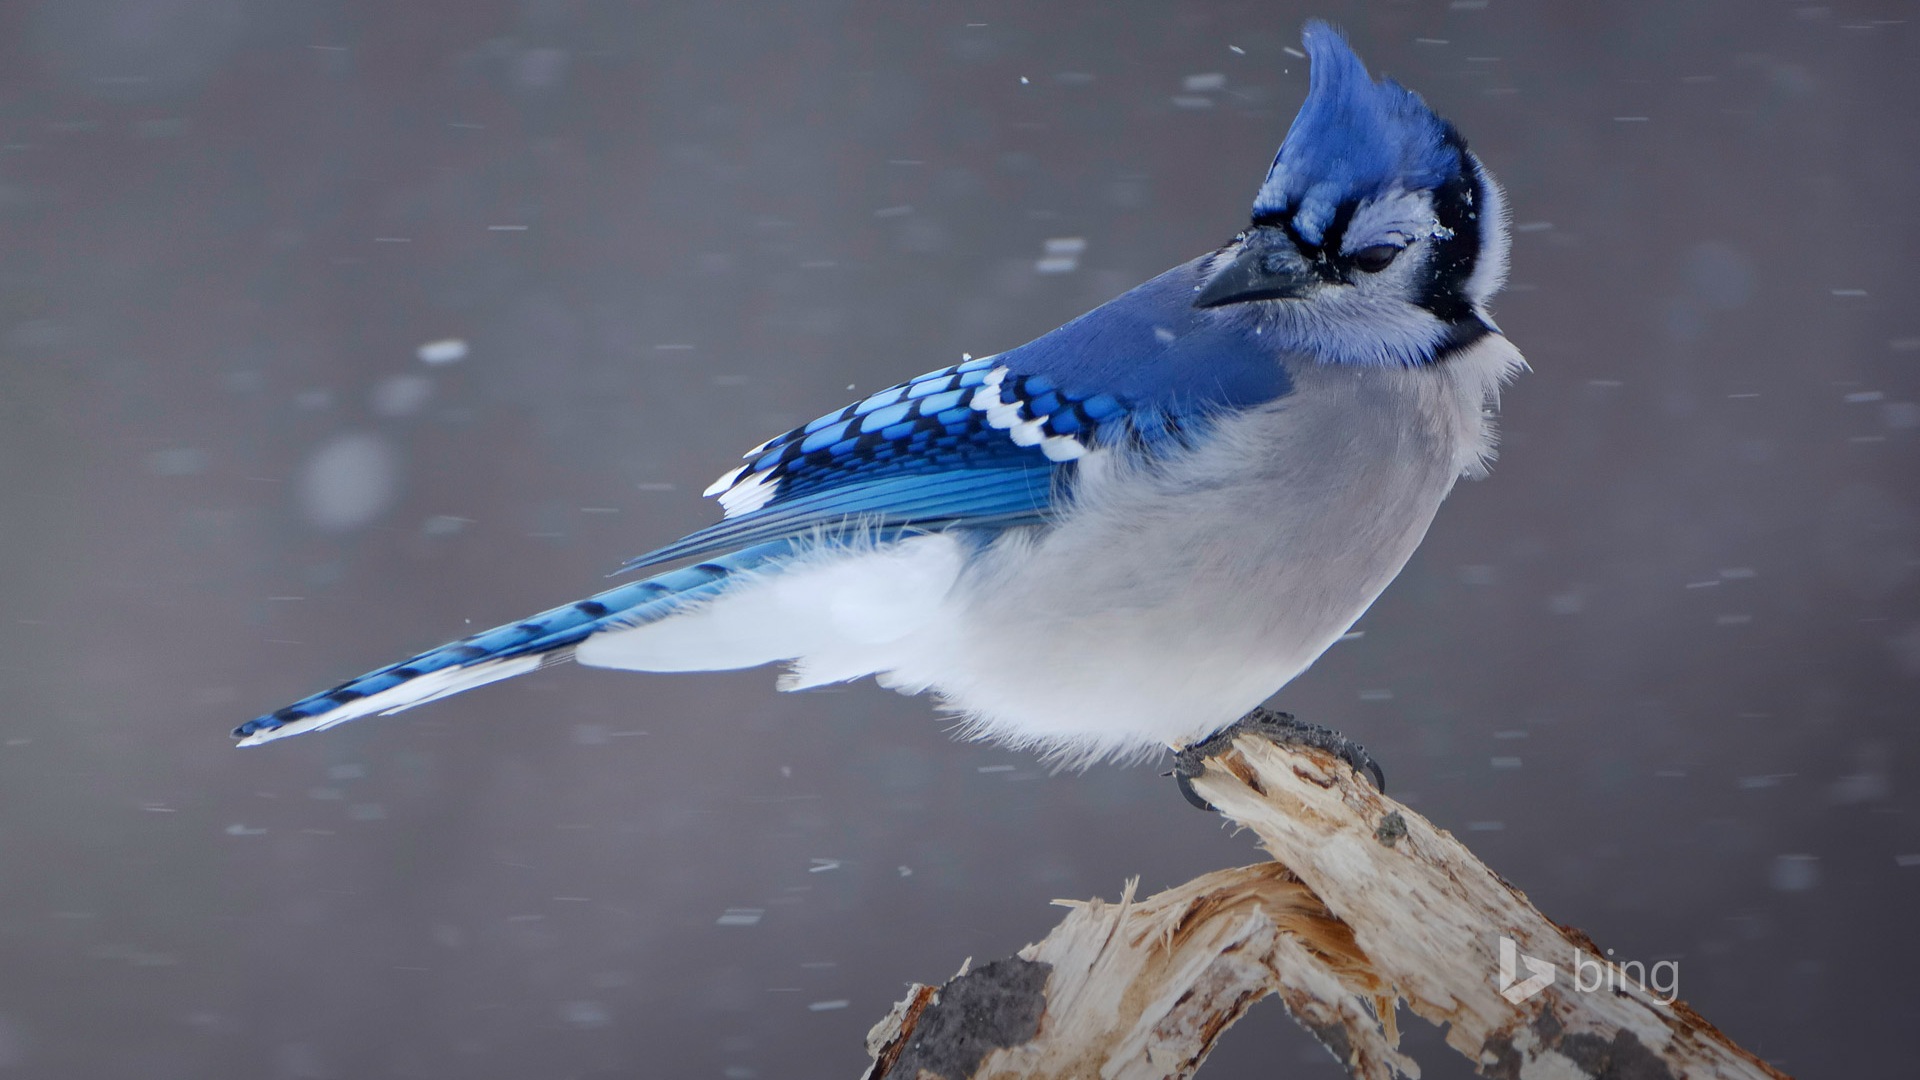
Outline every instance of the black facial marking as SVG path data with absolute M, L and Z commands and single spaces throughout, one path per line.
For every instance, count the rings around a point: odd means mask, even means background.
M 1452 178 L 1431 194 L 1435 215 L 1444 231 L 1435 238 L 1425 289 L 1419 303 L 1448 324 L 1477 320 L 1467 288 L 1479 255 L 1482 234 L 1480 216 L 1486 195 L 1462 138 L 1450 130 L 1448 142 L 1459 155 L 1460 166 Z
M 1459 354 L 1493 332 L 1489 327 L 1476 316 L 1470 316 L 1465 319 L 1449 324 L 1443 336 L 1432 348 L 1432 358 L 1428 363 L 1439 363 Z
M 1345 235 L 1358 208 L 1358 201 L 1349 201 L 1337 206 L 1333 217 L 1325 231 L 1319 251 L 1322 258 L 1329 258 L 1337 255 L 1341 250 Z

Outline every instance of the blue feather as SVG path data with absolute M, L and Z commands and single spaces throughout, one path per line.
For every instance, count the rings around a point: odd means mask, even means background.
M 1204 279 L 1205 259 L 1183 264 L 1018 349 L 928 373 L 801 426 L 758 447 L 720 493 L 757 485 L 772 489 L 761 504 L 626 563 L 626 571 L 745 545 L 845 529 L 999 528 L 1044 522 L 1056 499 L 1071 495 L 1072 462 L 1052 460 L 1038 445 L 1022 445 L 971 401 L 994 372 L 1000 372 L 997 401 L 1016 408 L 1018 420 L 1041 420 L 1040 437 L 1065 437 L 1088 449 L 1129 443 L 1147 449 L 1189 440 L 1216 410 L 1249 407 L 1286 395 L 1291 389 L 1284 367 L 1238 315 L 1192 306 L 1191 295 Z
M 1337 30 L 1316 19 L 1308 23 L 1302 37 L 1311 62 L 1309 95 L 1288 131 L 1253 205 L 1255 221 L 1268 216 L 1290 216 L 1304 240 L 1319 244 L 1339 205 L 1373 197 L 1394 189 L 1425 190 L 1437 187 L 1459 170 L 1461 140 L 1451 125 L 1433 113 L 1419 96 L 1391 80 L 1372 81 L 1364 65 Z
M 1041 523 L 1052 500 L 1050 462 L 1036 454 L 1039 464 L 989 469 L 956 469 L 943 472 L 914 472 L 839 486 L 770 504 L 767 508 L 718 523 L 628 562 L 623 571 L 707 554 L 748 544 L 799 541 L 816 535 L 829 542 L 851 532 L 866 540 L 881 539 L 907 531 L 930 531 L 959 525 L 998 528 Z
M 717 596 L 734 573 L 762 567 L 791 552 L 792 543 L 782 541 L 740 549 L 722 558 L 682 568 L 599 593 L 595 596 L 449 643 L 363 675 L 236 727 L 234 737 L 244 739 L 313 718 L 434 673 L 522 657 L 544 655 L 572 646 L 598 630 L 656 622 L 691 603 Z
M 1151 413 L 1190 423 L 1220 409 L 1248 408 L 1287 394 L 1292 387 L 1274 349 L 1255 337 L 1246 318 L 1236 312 L 1193 307 L 1192 294 L 1206 281 L 1206 257 L 1173 268 L 1035 341 L 995 358 L 1013 373 L 1026 376 L 1025 392 L 1035 397 L 1056 392 L 1073 401 L 1093 424 L 1107 423 L 1126 413 Z

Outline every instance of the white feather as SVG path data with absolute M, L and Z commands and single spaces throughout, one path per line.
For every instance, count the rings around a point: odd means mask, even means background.
M 1031 420 L 1017 422 L 1008 429 L 1009 436 L 1016 445 L 1027 447 L 1040 445 L 1045 438 L 1043 427 L 1047 417 L 1038 417 Z
M 871 651 L 913 633 L 936 615 L 963 562 L 962 542 L 949 535 L 932 533 L 881 546 L 822 546 L 799 556 L 775 573 L 737 575 L 719 597 L 664 620 L 637 627 L 607 630 L 589 637 L 577 647 L 575 659 L 585 665 L 651 671 L 725 670 L 805 657 L 809 673 L 804 686 L 872 674 Z
M 1087 455 L 1087 448 L 1072 436 L 1060 435 L 1051 435 L 1042 440 L 1040 444 L 1043 453 L 1049 460 L 1058 462 L 1075 460 Z
M 723 509 L 723 517 L 730 518 L 752 512 L 765 506 L 777 492 L 780 481 L 762 473 L 754 473 L 719 495 L 719 500 Z
M 703 497 L 712 497 L 720 494 L 731 488 L 738 479 L 747 469 L 747 465 L 742 465 L 727 472 L 717 479 L 702 492 Z

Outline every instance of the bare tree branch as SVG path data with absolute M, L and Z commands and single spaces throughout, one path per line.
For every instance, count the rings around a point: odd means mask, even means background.
M 1018 1077 L 1191 1077 L 1223 1031 L 1259 999 L 1271 993 L 1358 1078 L 1419 1077 L 1418 1065 L 1397 1050 L 1396 1004 L 1447 1030 L 1447 1042 L 1487 1077 L 1646 1080 L 1698 1077 L 1756 1080 L 1783 1075 L 1727 1039 L 1638 964 L 1618 962 L 1581 932 L 1552 922 L 1443 829 L 1373 789 L 1329 756 L 1242 735 L 1193 784 L 1231 821 L 1254 832 L 1276 861 L 1213 873 L 1140 901 L 1130 882 L 1119 902 L 1063 902 L 1072 911 L 1048 937 L 1013 957 L 962 972 L 938 989 L 920 984 L 869 1034 L 870 1080 L 982 1080 Z

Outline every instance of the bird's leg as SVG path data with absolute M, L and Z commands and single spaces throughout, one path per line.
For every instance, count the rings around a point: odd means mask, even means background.
M 1207 738 L 1177 750 L 1172 774 L 1182 795 L 1194 806 L 1211 812 L 1216 809 L 1194 790 L 1191 781 L 1205 772 L 1205 758 L 1223 751 L 1239 734 L 1254 734 L 1278 744 L 1306 747 L 1322 750 L 1349 764 L 1355 771 L 1369 773 L 1377 789 L 1384 792 L 1384 779 L 1381 769 L 1364 747 L 1343 735 L 1326 727 L 1299 721 L 1290 714 L 1256 708 L 1237 721 Z

